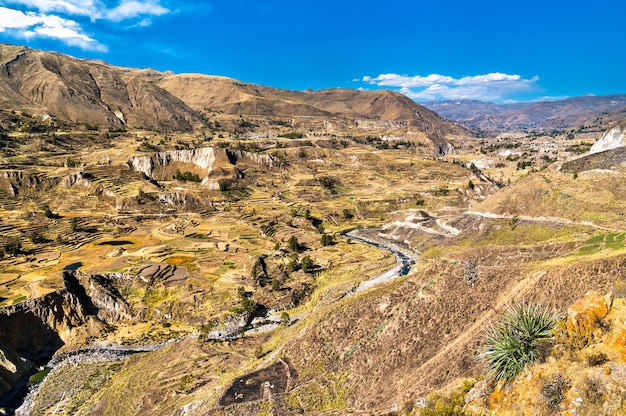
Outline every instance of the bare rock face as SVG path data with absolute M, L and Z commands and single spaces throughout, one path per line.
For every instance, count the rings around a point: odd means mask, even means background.
M 590 149 L 589 154 L 597 153 L 625 146 L 626 134 L 626 120 L 621 122 L 608 131 L 597 141 L 593 145 Z
M 46 176 L 42 174 L 26 173 L 16 170 L 8 170 L 0 173 L 0 192 L 7 192 L 10 196 L 15 196 L 22 193 L 46 191 L 53 189 L 59 184 L 59 178 Z
M 34 363 L 18 353 L 12 348 L 4 344 L 0 343 L 0 406 L 6 404 L 13 396 L 12 391 L 16 385 L 21 385 L 28 376 L 33 371 Z
M 94 315 L 100 320 L 106 322 L 114 322 L 126 320 L 130 320 L 134 317 L 130 306 L 119 291 L 115 282 L 117 280 L 131 280 L 132 276 L 117 273 L 111 274 L 94 274 L 78 271 L 66 271 L 64 274 L 64 280 L 67 288 L 78 296 L 87 310 L 89 314 Z
M 79 185 L 85 187 L 91 186 L 92 182 L 85 177 L 82 172 L 78 172 L 64 177 L 61 183 L 65 188 L 70 188 L 75 185 Z
M 66 289 L 56 291 L 42 297 L 23 302 L 13 306 L 0 310 L 0 342 L 10 346 L 20 354 L 31 360 L 36 361 L 46 358 L 63 345 L 70 338 L 72 329 L 85 324 L 88 319 L 87 312 L 76 295 Z
M 65 290 L 59 290 L 39 298 L 23 302 L 14 306 L 0 310 L 0 396 L 7 401 L 0 400 L 0 405 L 5 404 L 26 381 L 29 375 L 33 373 L 34 362 L 47 361 L 55 351 L 62 347 L 77 327 L 85 325 L 89 319 L 85 310 L 77 296 Z
M 128 164 L 133 170 L 144 173 L 148 177 L 154 177 L 155 173 L 167 167 L 176 163 L 187 164 L 194 166 L 205 172 L 202 181 L 202 185 L 210 189 L 219 190 L 220 188 L 218 181 L 210 177 L 218 157 L 226 160 L 230 165 L 234 166 L 240 163 L 250 163 L 256 165 L 261 165 L 267 167 L 272 167 L 274 163 L 274 158 L 270 155 L 244 151 L 240 150 L 220 149 L 215 149 L 210 147 L 196 149 L 159 152 L 151 156 L 142 156 L 134 157 L 129 160 Z M 236 168 L 233 172 L 234 179 L 240 179 L 243 174 Z
M 272 156 L 268 154 L 263 154 L 243 151 L 241 150 L 234 150 L 226 149 L 225 151 L 228 158 L 230 162 L 234 165 L 241 161 L 246 161 L 266 166 L 267 167 L 273 167 L 274 160 Z
M 211 171 L 216 158 L 214 149 L 211 147 L 188 150 L 177 150 L 157 153 L 151 156 L 147 156 L 133 157 L 129 162 L 129 166 L 136 171 L 143 172 L 147 177 L 152 177 L 155 167 L 162 166 L 167 166 L 174 162 L 189 163 L 197 166 L 202 169 L 207 169 L 207 176 Z

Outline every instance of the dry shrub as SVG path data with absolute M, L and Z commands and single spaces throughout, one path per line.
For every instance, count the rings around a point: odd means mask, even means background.
M 558 344 L 563 344 L 571 350 L 579 350 L 590 344 L 593 340 L 593 334 L 596 324 L 595 320 L 589 314 L 580 314 L 574 319 L 565 318 L 557 321 L 554 333 L 555 339 Z
M 590 366 L 596 366 L 601 365 L 607 362 L 608 360 L 608 356 L 603 352 L 591 352 L 586 356 L 587 362 Z
M 465 416 L 466 414 L 463 410 L 465 403 L 465 395 L 471 390 L 474 385 L 474 381 L 465 380 L 460 388 L 447 395 L 439 394 L 432 394 L 427 397 L 425 406 L 421 409 L 420 414 L 422 416 Z
M 606 388 L 603 382 L 597 378 L 588 376 L 583 379 L 579 388 L 580 393 L 584 403 L 592 404 L 597 405 L 602 403 L 607 392 Z
M 567 391 L 571 386 L 569 380 L 560 374 L 555 374 L 545 382 L 541 390 L 541 394 L 549 407 L 553 410 L 558 409 L 561 403 L 564 399 Z

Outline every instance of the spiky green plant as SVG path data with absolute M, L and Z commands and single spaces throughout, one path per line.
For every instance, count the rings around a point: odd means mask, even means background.
M 538 342 L 552 338 L 556 320 L 556 316 L 550 313 L 547 308 L 531 303 L 513 303 L 508 307 L 500 321 L 491 325 L 486 332 L 477 358 L 484 362 L 488 369 L 487 377 L 496 382 L 501 380 L 507 383 L 513 380 L 518 374 L 522 372 L 526 365 L 534 363 L 538 358 Z

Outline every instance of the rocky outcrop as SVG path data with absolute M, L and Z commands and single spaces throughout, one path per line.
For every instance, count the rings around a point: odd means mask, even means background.
M 59 184 L 60 179 L 56 177 L 49 177 L 42 174 L 28 173 L 17 170 L 7 170 L 0 173 L 0 192 L 6 192 L 12 196 L 16 196 L 21 193 L 27 193 L 33 191 L 45 191 L 53 189 Z
M 0 342 L 6 344 L 22 355 L 33 361 L 38 361 L 46 358 L 62 346 L 71 338 L 73 328 L 86 324 L 89 314 L 83 306 L 78 296 L 65 289 L 0 310 Z
M 132 309 L 117 288 L 122 286 L 115 281 L 125 280 L 129 281 L 133 278 L 129 275 L 119 273 L 105 274 L 94 274 L 76 270 L 76 271 L 64 271 L 64 279 L 66 287 L 79 298 L 89 314 L 95 316 L 100 320 L 106 322 L 114 322 L 126 320 L 131 320 L 133 317 Z
M 70 188 L 75 185 L 79 185 L 85 187 L 90 187 L 92 183 L 82 172 L 78 172 L 64 177 L 61 182 L 62 186 L 66 188 Z
M 243 151 L 241 150 L 236 150 L 226 149 L 225 151 L 228 158 L 230 162 L 234 165 L 241 161 L 245 161 L 250 162 L 268 167 L 272 167 L 274 162 L 274 158 L 268 154 L 263 154 Z
M 598 153 L 588 154 L 576 159 L 563 163 L 563 164 L 560 170 L 565 173 L 577 173 L 594 170 L 606 171 L 618 168 L 626 164 L 626 147 L 617 147 L 617 148 L 606 150 Z
M 130 158 L 129 166 L 136 171 L 144 173 L 147 177 L 152 177 L 155 167 L 162 166 L 167 166 L 175 162 L 187 163 L 195 165 L 202 169 L 207 169 L 207 176 L 211 171 L 216 158 L 214 149 L 211 147 L 188 150 L 176 150 L 156 153 L 151 156 L 142 156 Z
M 8 401 L 25 382 L 32 371 L 34 362 L 42 362 L 46 361 L 69 340 L 75 329 L 88 323 L 90 319 L 86 311 L 78 297 L 67 290 L 59 290 L 39 298 L 23 302 L 14 306 L 0 310 L 0 356 L 5 357 L 0 364 L 0 397 L 4 397 Z
M 35 364 L 17 352 L 12 348 L 0 342 L 0 406 L 4 405 L 13 398 L 13 393 L 14 387 L 24 384 L 25 380 L 33 371 Z
M 593 154 L 625 146 L 626 134 L 626 119 L 612 128 L 608 131 L 598 140 L 594 143 L 590 149 L 588 154 Z
M 555 344 L 544 361 L 525 367 L 524 372 L 506 384 L 500 383 L 490 387 L 485 380 L 478 382 L 465 398 L 465 411 L 469 414 L 496 415 L 529 414 L 588 415 L 610 415 L 623 414 L 624 396 L 626 392 L 623 382 L 626 376 L 626 370 L 624 341 L 626 334 L 624 299 L 614 297 L 612 293 L 602 294 L 596 291 L 590 291 L 567 309 L 567 314 L 557 321 Z
M 228 161 L 230 165 L 234 166 L 240 163 L 249 163 L 266 167 L 272 167 L 274 163 L 274 158 L 270 155 L 244 151 L 240 150 L 220 149 L 215 149 L 211 147 L 186 150 L 177 150 L 161 152 L 156 153 L 151 156 L 140 156 L 131 158 L 128 163 L 129 167 L 136 171 L 144 173 L 148 177 L 153 178 L 157 170 L 167 167 L 176 163 L 193 165 L 203 171 L 202 185 L 210 189 L 217 190 L 221 189 L 218 181 L 210 177 L 218 157 Z M 234 170 L 234 179 L 240 179 L 244 174 L 239 170 Z

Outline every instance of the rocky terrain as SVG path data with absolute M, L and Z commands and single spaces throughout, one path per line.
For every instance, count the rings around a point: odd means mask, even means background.
M 618 113 L 604 114 L 590 97 L 569 101 L 551 115 L 577 119 L 584 105 L 592 123 L 545 133 L 507 129 L 480 138 L 396 93 L 384 91 L 285 91 L 207 75 L 180 75 L 125 68 L 2 44 L 0 48 L 0 236 L 0 404 L 3 413 L 42 415 L 77 414 L 116 415 L 318 415 L 623 414 L 626 401 L 623 311 L 625 291 L 626 249 L 623 122 L 604 127 Z M 494 380 L 489 362 L 479 359 L 492 329 L 518 304 L 539 304 L 552 319 L 544 343 L 527 342 L 535 359 L 508 380 Z M 507 114 L 507 109 L 482 104 L 482 109 Z

